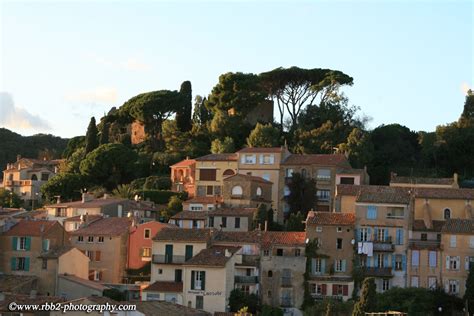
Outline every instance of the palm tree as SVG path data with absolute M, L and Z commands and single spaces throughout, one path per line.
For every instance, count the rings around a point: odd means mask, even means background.
M 114 189 L 112 193 L 113 195 L 113 196 L 122 198 L 127 199 L 132 199 L 135 193 L 130 184 L 120 184 L 122 185 L 118 185 L 116 189 Z

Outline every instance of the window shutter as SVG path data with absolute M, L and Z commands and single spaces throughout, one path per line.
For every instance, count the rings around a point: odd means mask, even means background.
M 263 164 L 263 155 L 259 155 L 259 164 Z
M 194 290 L 195 288 L 195 271 L 191 271 L 191 289 Z
M 378 228 L 374 228 L 374 241 L 377 240 L 378 240 Z
M 332 293 L 333 297 L 335 295 L 337 295 L 337 286 L 338 285 L 334 284 L 332 286 Z
M 94 280 L 94 270 L 89 270 L 89 277 L 88 275 L 89 280 Z
M 100 261 L 101 259 L 101 251 L 96 251 L 95 254 L 95 261 Z
M 367 228 L 367 241 L 370 241 L 371 239 L 372 230 L 369 226 L 369 228 Z
M 28 257 L 26 257 L 25 260 L 25 269 L 23 270 L 28 271 L 29 271 L 30 262 L 30 258 Z
M 270 163 L 273 164 L 274 164 L 274 157 L 273 153 L 270 157 Z
M 31 242 L 31 237 L 26 237 L 25 246 L 25 250 L 28 251 L 30 250 Z
M 469 271 L 469 258 L 467 255 L 465 258 L 465 270 L 468 271 Z
M 391 262 L 392 266 L 392 269 L 395 269 L 396 263 L 396 259 L 395 261 L 396 255 L 394 254 L 391 255 L 392 263 Z
M 343 294 L 344 296 L 348 296 L 348 285 L 343 285 Z
M 102 280 L 103 278 L 103 272 L 101 271 L 99 271 L 99 275 L 98 276 L 99 280 Z
M 374 267 L 377 268 L 378 268 L 378 258 L 376 255 L 374 258 Z
M 342 261 L 342 272 L 346 272 L 346 261 L 344 258 Z
M 16 259 L 17 258 L 13 257 L 11 259 L 11 271 L 15 271 L 16 269 Z
M 322 295 L 326 295 L 327 293 L 327 285 L 326 284 L 322 284 L 321 286 L 322 288 Z
M 12 250 L 18 250 L 18 237 L 12 237 Z
M 241 163 L 244 164 L 245 162 L 245 156 L 243 153 L 240 158 L 241 158 Z
M 325 274 L 326 263 L 326 259 L 321 259 L 321 274 Z
M 457 266 L 456 264 L 457 270 L 460 270 L 460 256 L 456 256 L 456 258 Z
M 367 255 L 366 260 L 366 265 L 367 267 L 371 267 L 371 257 L 368 257 Z
M 402 255 L 402 265 L 403 271 L 406 271 L 407 270 L 407 266 L 406 257 L 405 255 Z
M 42 247 L 43 251 L 47 251 L 48 249 L 47 243 L 48 241 L 47 239 L 43 239 L 42 242 Z
M 450 256 L 446 256 L 446 269 L 449 270 L 450 270 Z
M 316 272 L 316 260 L 317 259 L 313 258 L 311 260 L 311 273 L 314 275 Z
M 400 243 L 398 244 L 403 245 L 404 243 L 404 233 L 403 229 L 398 230 L 400 231 Z
M 202 273 L 202 279 L 201 283 L 202 281 L 202 286 L 201 290 L 205 290 L 205 286 L 206 272 L 204 271 L 200 272 Z
M 384 267 L 388 267 L 388 260 L 389 262 L 388 258 L 388 254 L 387 254 L 383 255 L 383 257 Z
M 357 242 L 361 241 L 360 234 L 360 229 L 357 229 L 356 227 L 355 232 L 355 239 Z
M 384 241 L 388 241 L 388 230 L 387 227 L 384 231 Z

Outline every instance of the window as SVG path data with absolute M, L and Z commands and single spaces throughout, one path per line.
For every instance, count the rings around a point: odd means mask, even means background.
M 317 180 L 330 180 L 331 176 L 331 170 L 329 169 L 319 169 L 317 172 Z
M 402 264 L 403 256 L 401 255 L 397 255 L 399 254 L 395 255 L 395 267 L 394 267 L 396 271 L 401 271 L 403 268 L 403 262 Z
M 213 191 L 214 187 L 212 186 L 207 186 L 206 189 L 206 195 L 213 195 L 214 189 Z
M 286 184 L 284 187 L 284 195 L 285 197 L 290 195 L 291 192 L 288 186 Z
M 437 258 L 436 251 L 429 251 L 429 266 L 432 267 L 436 267 L 437 265 Z
M 16 257 L 18 258 L 12 258 L 12 260 L 13 262 L 13 259 L 17 259 L 14 262 L 13 267 L 15 268 L 12 270 L 23 271 L 28 271 L 29 269 L 29 258 L 21 257 Z
M 104 237 L 103 236 L 99 236 L 98 239 L 98 243 L 103 243 L 104 241 Z
M 389 280 L 390 279 L 383 279 L 382 282 L 382 291 L 386 291 L 390 289 Z
M 303 168 L 301 171 L 301 174 L 303 178 L 306 178 L 307 176 L 307 170 Z
M 147 257 L 145 258 L 151 257 L 151 248 L 147 247 L 143 247 L 145 248 L 142 248 L 142 257 Z
M 263 253 L 264 256 L 268 257 L 270 254 L 269 250 L 264 250 Z
M 340 260 L 335 260 L 335 272 L 345 272 L 346 270 L 346 260 L 342 260 L 338 259 Z
M 81 242 L 81 244 L 84 240 L 84 236 L 78 236 L 77 238 L 77 242 Z
M 445 208 L 447 209 L 444 209 L 444 219 L 450 219 L 451 210 L 449 208 Z
M 360 241 L 364 241 L 364 242 L 369 240 L 369 228 L 361 228 L 360 231 Z
M 199 296 L 196 296 L 196 309 L 201 310 L 205 309 L 204 308 L 204 298 L 205 297 L 197 295 Z
M 337 227 L 337 232 L 342 232 L 342 227 Z
M 89 261 L 93 261 L 94 256 L 94 252 L 89 250 L 86 250 L 86 254 L 85 252 L 86 256 L 91 260 Z
M 317 226 L 316 228 L 316 232 L 322 232 L 323 230 L 322 226 Z
M 369 219 L 376 219 L 377 217 L 377 207 L 375 206 L 367 206 L 367 214 L 366 218 Z
M 234 196 L 242 196 L 243 192 L 243 190 L 241 186 L 235 186 L 232 188 L 231 195 Z
M 267 297 L 270 298 L 272 297 L 272 292 L 269 290 L 267 293 Z
M 199 228 L 199 224 L 198 220 L 193 220 L 192 223 L 192 228 Z
M 330 190 L 317 190 L 316 194 L 319 201 L 329 201 L 330 197 Z
M 385 237 L 388 231 L 384 228 L 380 228 L 375 230 L 377 234 L 376 236 L 376 240 L 379 241 L 385 241 Z
M 42 247 L 43 251 L 49 251 L 50 247 L 50 240 L 48 239 L 43 239 L 42 243 Z
M 422 233 L 421 236 L 421 240 L 423 241 L 427 241 L 427 234 L 426 233 Z
M 456 235 L 451 235 L 450 238 L 450 247 L 452 248 L 456 248 L 457 240 Z
M 214 217 L 209 217 L 209 225 L 210 227 L 214 227 Z
M 459 270 L 460 266 L 460 257 L 458 256 L 447 256 L 446 259 L 446 268 L 452 270 Z
M 262 195 L 262 191 L 261 187 L 257 187 L 256 191 L 256 195 L 257 197 L 261 197 Z
M 205 290 L 205 271 L 192 271 L 191 274 L 191 289 L 196 290 Z
M 388 207 L 387 218 L 404 218 L 405 209 L 402 207 Z
M 313 284 L 315 283 L 311 284 L 311 293 L 317 295 L 323 295 L 322 286 L 321 284 Z
M 49 177 L 49 174 L 47 173 L 42 173 L 41 176 L 41 181 L 48 181 Z
M 38 179 L 37 175 L 35 174 L 34 173 L 31 177 L 32 182 L 33 181 L 37 181 Z
M 144 238 L 146 239 L 150 239 L 151 235 L 151 229 L 145 229 L 144 232 Z
M 274 155 L 272 154 L 264 154 L 260 156 L 260 163 L 263 164 L 273 164 L 274 162 Z
M 101 278 L 101 272 L 99 271 L 94 271 L 94 280 L 97 281 L 101 280 L 102 276 Z
M 235 219 L 235 228 L 240 228 L 240 219 L 241 218 L 237 217 Z
M 199 169 L 199 180 L 202 181 L 216 181 L 216 169 Z
M 419 285 L 419 280 L 418 276 L 412 276 L 411 279 L 411 286 L 414 287 L 418 287 Z
M 291 178 L 293 174 L 293 172 L 294 172 L 292 168 L 287 168 L 285 171 L 285 175 L 287 178 Z
M 403 229 L 397 229 L 396 232 L 396 244 L 399 245 L 403 245 L 404 243 L 404 233 Z
M 206 194 L 206 186 L 197 186 L 197 196 L 205 196 Z
M 156 301 L 160 300 L 160 294 L 158 293 L 147 293 L 146 296 L 146 300 L 149 301 Z
M 256 155 L 254 154 L 247 154 L 243 155 L 241 162 L 244 164 L 255 164 L 256 162 Z
M 295 249 L 295 257 L 297 257 L 301 256 L 301 250 L 299 249 Z
M 355 178 L 353 177 L 341 177 L 340 180 L 340 184 L 344 184 L 353 185 L 355 182 Z
M 343 239 L 341 238 L 337 238 L 336 247 L 338 249 L 342 249 L 343 247 Z
M 227 217 L 222 217 L 222 221 L 221 226 L 224 228 L 228 227 L 227 226 Z
M 18 245 L 17 250 L 26 250 L 27 246 L 26 248 L 27 238 L 25 237 L 20 237 L 18 240 Z
M 250 287 L 247 285 L 242 285 L 241 284 L 240 289 L 245 295 L 249 295 L 250 293 Z
M 428 288 L 431 289 L 436 289 L 437 287 L 437 281 L 436 277 L 428 277 Z
M 231 169 L 227 169 L 223 172 L 223 176 L 231 176 L 235 174 L 235 172 Z
M 277 248 L 277 256 L 283 256 L 283 249 L 279 248 L 278 250 Z
M 377 265 L 377 267 L 382 268 L 386 267 L 385 266 L 384 259 L 384 255 L 379 253 L 379 254 L 376 255 Z
M 172 263 L 173 259 L 173 246 L 172 244 L 168 244 L 166 245 L 165 246 L 165 263 Z
M 411 265 L 414 266 L 419 266 L 419 254 L 420 256 L 419 250 L 412 250 Z
M 273 277 L 273 273 L 272 270 L 269 270 L 267 274 L 268 278 L 272 278 Z
M 93 243 L 94 241 L 94 236 L 88 236 L 88 243 Z
M 159 275 L 163 274 L 163 270 L 162 269 L 158 269 L 158 274 L 161 274 Z
M 474 248 L 474 236 L 471 236 L 470 239 L 469 244 L 470 248 Z
M 201 206 L 192 206 L 190 207 L 191 211 L 200 211 L 204 208 Z
M 458 294 L 459 290 L 459 281 L 457 280 L 449 280 L 449 293 L 452 294 Z
M 175 282 L 182 282 L 182 270 L 180 269 L 175 269 Z
M 324 263 L 324 259 L 318 258 L 313 258 L 311 263 L 312 265 L 312 270 L 313 274 L 319 274 L 324 273 L 324 267 L 323 269 Z
M 42 269 L 45 270 L 47 269 L 47 259 L 42 259 Z

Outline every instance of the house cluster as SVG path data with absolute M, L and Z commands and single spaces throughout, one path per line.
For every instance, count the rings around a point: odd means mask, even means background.
M 232 154 L 213 154 L 193 159 L 186 159 L 170 167 L 173 191 L 186 191 L 190 198 L 183 203 L 183 211 L 176 214 L 166 224 L 156 221 L 157 207 L 148 201 L 119 199 L 106 196 L 98 199 L 84 192 L 81 201 L 57 203 L 45 206 L 45 211 L 28 212 L 9 210 L 5 212 L 0 237 L 0 284 L 11 284 L 0 289 L 0 313 L 3 299 L 21 301 L 22 295 L 45 300 L 88 302 L 107 300 L 103 294 L 116 289 L 149 314 L 178 309 L 177 314 L 205 315 L 229 312 L 229 298 L 232 290 L 239 289 L 244 293 L 257 295 L 261 304 L 282 308 L 289 314 L 298 314 L 307 288 L 315 301 L 330 297 L 348 301 L 358 290 L 358 281 L 367 276 L 375 277 L 377 292 L 383 292 L 393 287 L 443 288 L 448 293 L 463 297 L 469 268 L 474 264 L 474 212 L 471 203 L 474 199 L 474 190 L 459 188 L 456 175 L 452 178 L 416 178 L 393 175 L 389 186 L 369 185 L 367 172 L 363 169 L 353 169 L 344 154 L 310 155 L 291 154 L 286 147 L 273 148 L 246 148 Z M 312 178 L 316 184 L 314 208 L 306 211 L 305 230 L 301 232 L 271 231 L 268 222 L 272 220 L 282 223 L 289 213 L 290 184 L 296 172 L 305 178 Z M 273 217 L 263 221 L 257 216 L 262 208 L 274 210 Z

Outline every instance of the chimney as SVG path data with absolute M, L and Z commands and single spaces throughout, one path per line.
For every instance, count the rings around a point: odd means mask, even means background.
M 104 192 L 103 199 L 108 199 L 110 197 L 109 194 L 105 193 Z
M 189 156 L 186 156 L 186 160 L 189 160 Z
M 88 202 L 93 200 L 93 195 L 85 192 L 83 193 L 82 194 L 82 203 Z
M 31 290 L 30 293 L 29 298 L 32 299 L 36 299 L 37 293 L 37 291 L 35 290 Z
M 453 175 L 453 187 L 458 188 L 459 188 L 458 179 L 458 175 L 459 174 L 455 173 Z
M 17 162 L 21 160 L 22 156 L 21 158 L 21 155 L 17 155 Z
M 265 220 L 264 227 L 264 228 L 265 233 L 268 229 L 268 220 Z
M 56 203 L 59 204 L 61 203 L 61 196 L 57 195 L 59 196 L 56 196 Z

